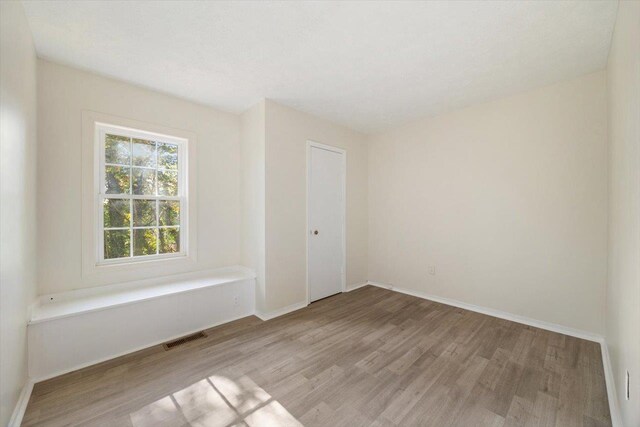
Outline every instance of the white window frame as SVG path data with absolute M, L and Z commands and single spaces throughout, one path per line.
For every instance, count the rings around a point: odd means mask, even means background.
M 96 266 L 135 263 L 189 257 L 189 192 L 187 180 L 188 174 L 188 149 L 189 139 L 100 122 L 95 122 L 95 145 L 97 153 L 95 169 L 96 175 L 94 181 L 97 185 L 95 189 L 95 217 Z M 132 190 L 133 179 L 130 175 L 130 187 L 129 194 L 105 194 L 105 167 L 109 165 L 105 158 L 105 140 L 106 134 L 113 134 L 165 143 L 173 144 L 178 146 L 178 196 L 142 195 L 133 195 Z M 132 221 L 128 227 L 122 229 L 131 230 L 130 244 L 133 245 L 133 230 L 147 228 L 172 228 L 176 226 L 160 226 L 158 219 L 159 214 L 158 205 L 158 200 L 176 200 L 180 202 L 179 240 L 180 252 L 160 254 L 158 247 L 156 255 L 133 255 L 133 246 L 129 247 L 131 256 L 127 257 L 107 259 L 104 258 L 104 199 L 111 199 L 142 200 L 156 200 L 156 226 L 140 227 L 133 227 Z M 133 153 L 131 153 L 130 163 L 131 173 L 133 170 Z M 133 211 L 131 205 L 131 217 L 133 217 Z M 156 169 L 156 186 L 157 184 L 157 166 Z

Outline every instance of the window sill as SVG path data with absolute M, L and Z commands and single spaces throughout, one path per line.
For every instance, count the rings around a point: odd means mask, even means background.
M 202 271 L 192 273 L 160 277 L 152 279 L 98 287 L 42 296 L 38 300 L 32 307 L 29 324 L 35 324 L 48 321 L 121 306 L 161 297 L 240 281 L 255 278 L 255 272 L 245 267 L 238 266 L 221 269 Z
M 140 256 L 117 258 L 103 260 L 96 263 L 96 268 L 114 266 L 139 265 L 143 265 L 147 263 L 151 263 L 160 261 L 179 260 L 189 260 L 188 252 L 178 252 L 180 253 Z

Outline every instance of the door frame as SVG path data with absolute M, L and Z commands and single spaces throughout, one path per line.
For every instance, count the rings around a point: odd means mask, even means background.
M 310 252 L 309 237 L 311 233 L 309 217 L 310 213 L 309 209 L 309 205 L 311 181 L 311 152 L 312 148 L 316 148 L 334 152 L 342 155 L 342 195 L 343 201 L 342 224 L 342 246 L 341 291 L 346 292 L 346 224 L 347 202 L 346 196 L 347 194 L 346 187 L 347 173 L 347 152 L 343 149 L 327 145 L 311 140 L 307 140 L 306 155 L 307 159 L 306 164 L 306 228 L 305 236 L 306 248 L 306 302 L 308 306 L 311 302 L 310 299 L 309 268 Z

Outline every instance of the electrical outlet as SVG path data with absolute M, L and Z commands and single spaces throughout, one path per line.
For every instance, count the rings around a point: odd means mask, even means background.
M 626 400 L 629 400 L 630 398 L 630 375 L 628 370 L 626 371 L 625 392 L 625 396 Z
M 435 270 L 435 266 L 429 266 L 428 269 L 428 273 L 431 275 L 435 275 L 436 271 Z
M 238 296 L 234 296 L 233 300 L 234 304 L 234 306 L 237 306 L 238 304 Z

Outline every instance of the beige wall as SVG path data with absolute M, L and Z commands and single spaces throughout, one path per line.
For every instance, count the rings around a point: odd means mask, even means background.
M 242 264 L 253 268 L 256 273 L 256 308 L 261 311 L 265 311 L 265 172 L 265 101 L 261 101 L 244 113 L 241 117 L 241 141 L 243 209 L 242 216 Z
M 640 2 L 621 1 L 619 8 L 608 64 L 609 148 L 609 273 L 607 293 L 606 337 L 609 348 L 620 410 L 626 426 L 640 426 L 640 123 Z M 631 400 L 625 400 L 625 370 L 631 373 Z
M 28 305 L 32 303 L 36 294 L 36 68 L 36 58 L 29 27 L 20 2 L 1 1 L 0 6 L 0 159 L 0 315 L 0 425 L 7 425 L 27 378 L 26 326 Z
M 600 71 L 577 79 L 432 118 L 419 120 L 370 139 L 369 159 L 369 279 L 425 293 L 599 334 L 604 333 L 604 304 L 606 273 L 607 206 L 607 162 L 605 73 Z M 428 266 L 435 266 L 436 275 L 428 274 Z
M 332 123 L 270 101 L 266 101 L 266 291 L 265 310 L 271 311 L 306 301 L 307 296 L 306 289 L 306 157 L 307 141 L 311 140 L 347 150 L 347 220 L 346 251 L 347 265 L 346 286 L 362 283 L 367 280 L 367 153 L 363 135 Z
M 313 140 L 346 149 L 348 153 L 347 200 L 347 286 L 367 281 L 367 166 L 364 136 L 345 128 L 269 101 L 263 101 L 240 116 L 220 112 L 210 108 L 60 65 L 40 60 L 38 73 L 39 103 L 38 127 L 42 135 L 42 148 L 39 153 L 40 168 L 38 194 L 46 210 L 41 210 L 38 218 L 41 229 L 38 251 L 41 268 L 39 272 L 39 294 L 45 294 L 179 272 L 185 269 L 131 270 L 120 274 L 106 272 L 97 276 L 88 277 L 82 273 L 81 215 L 82 195 L 82 112 L 88 110 L 161 126 L 190 131 L 198 136 L 198 252 L 196 270 L 244 263 L 258 271 L 258 309 L 267 312 L 306 300 L 306 141 Z
M 38 195 L 41 208 L 38 215 L 39 233 L 38 257 L 39 261 L 39 293 L 45 294 L 146 277 L 240 264 L 242 202 L 241 198 L 240 117 L 204 106 L 78 70 L 41 60 L 38 64 L 38 107 L 39 153 Z M 89 278 L 82 275 L 82 250 L 92 250 L 81 246 L 82 198 L 82 117 L 83 109 L 159 126 L 187 131 L 195 134 L 197 141 L 197 259 L 194 265 L 176 267 L 169 261 L 120 272 L 108 268 Z

